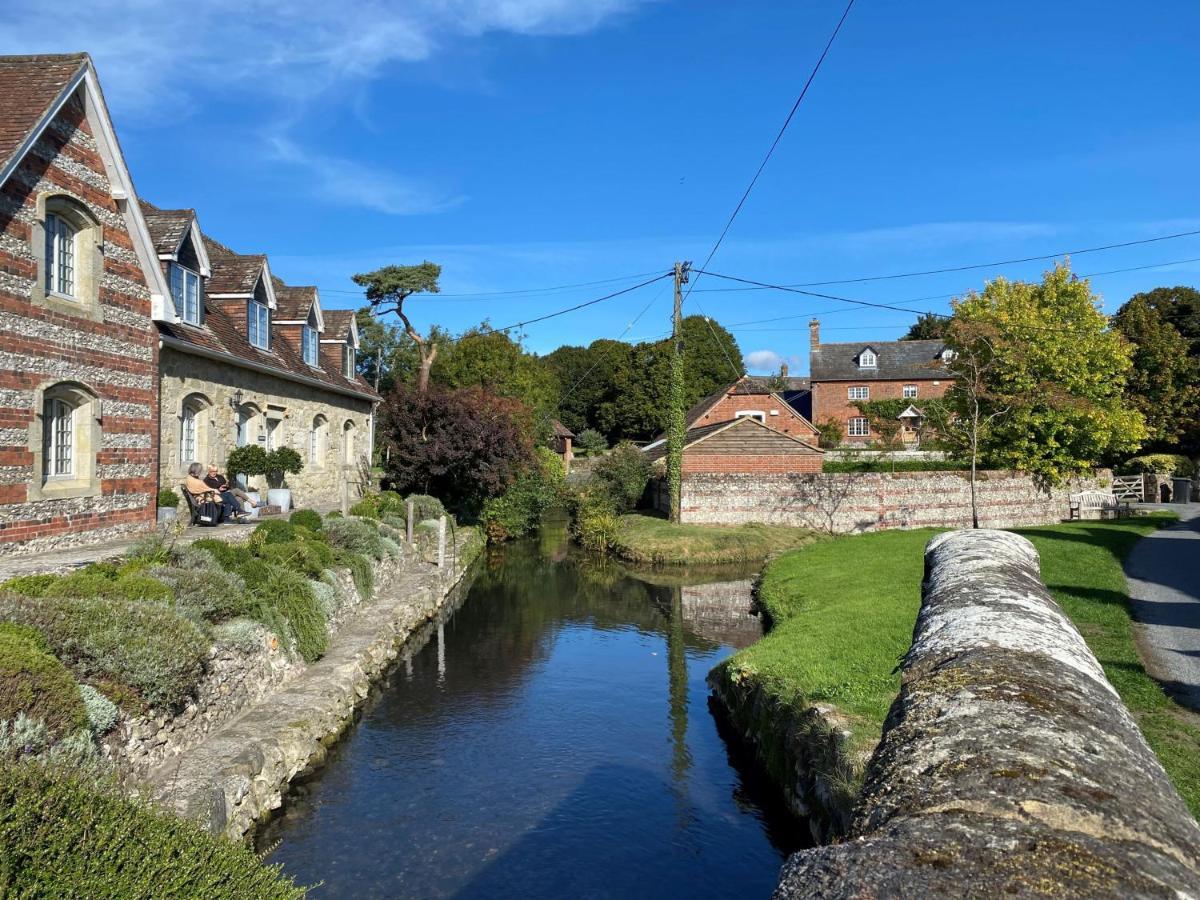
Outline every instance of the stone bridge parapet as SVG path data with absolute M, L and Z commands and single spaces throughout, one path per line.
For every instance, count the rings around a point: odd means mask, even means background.
M 1034 895 L 1140 897 L 1200 897 L 1200 829 L 1081 636 L 1040 581 L 1038 553 L 1026 539 L 1003 531 L 957 531 L 932 539 L 927 548 L 923 601 L 911 649 L 902 662 L 902 690 L 891 708 L 880 744 L 871 761 L 846 841 L 797 853 L 786 863 L 776 897 L 900 897 Z

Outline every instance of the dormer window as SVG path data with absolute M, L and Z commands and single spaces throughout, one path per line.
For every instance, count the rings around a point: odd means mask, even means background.
M 860 368 L 875 368 L 877 365 L 877 356 L 875 352 L 868 347 L 860 353 L 858 363 Z
M 314 368 L 318 366 L 318 355 L 319 351 L 318 334 L 315 328 L 308 324 L 305 324 L 302 329 L 302 355 L 305 362 L 310 366 Z
M 248 335 L 251 344 L 259 349 L 268 350 L 270 345 L 270 319 L 268 306 L 251 299 L 248 303 Z
M 354 377 L 356 366 L 356 354 L 354 346 L 350 344 L 344 345 L 343 364 L 343 373 L 348 377 Z
M 175 308 L 181 319 L 188 324 L 201 325 L 201 282 L 199 274 L 177 263 L 170 263 L 170 285 Z
M 943 363 L 949 363 L 954 359 L 955 353 L 951 348 L 947 348 L 942 350 L 941 357 Z
M 75 298 L 76 294 L 75 260 L 76 254 L 76 230 L 61 216 L 54 214 L 47 214 L 45 220 L 45 237 L 46 241 L 45 256 L 45 283 L 47 291 L 66 297 Z

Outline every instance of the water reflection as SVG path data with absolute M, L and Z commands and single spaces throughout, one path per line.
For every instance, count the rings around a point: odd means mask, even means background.
M 748 572 L 732 574 L 747 590 L 691 584 L 667 573 L 631 573 L 616 565 L 583 557 L 568 545 L 562 529 L 545 529 L 537 538 L 490 553 L 462 608 L 427 629 L 428 646 L 409 654 L 369 702 L 361 719 L 314 780 L 293 790 L 286 813 L 262 832 L 260 846 L 282 841 L 272 857 L 303 882 L 326 881 L 317 896 L 508 897 L 767 896 L 782 858 L 805 836 L 738 746 L 725 744 L 703 680 L 709 669 L 748 636 Z

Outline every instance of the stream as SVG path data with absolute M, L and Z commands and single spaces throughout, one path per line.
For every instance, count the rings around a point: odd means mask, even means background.
M 412 641 L 363 707 L 362 715 L 312 778 L 292 786 L 281 814 L 259 831 L 258 847 L 302 884 L 320 884 L 313 897 L 614 898 L 641 897 L 768 897 L 785 855 L 806 845 L 808 828 L 792 817 L 748 749 L 729 731 L 703 680 L 714 664 L 761 636 L 761 621 L 750 612 L 750 568 L 687 574 L 634 572 L 570 546 L 562 523 L 548 523 L 535 537 L 490 550 L 463 600 Z

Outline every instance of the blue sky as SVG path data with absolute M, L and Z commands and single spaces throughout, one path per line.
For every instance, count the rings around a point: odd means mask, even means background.
M 206 231 L 244 252 L 267 252 L 274 270 L 292 284 L 317 283 L 326 306 L 356 306 L 352 272 L 428 258 L 444 265 L 442 297 L 412 301 L 416 320 L 460 330 L 487 318 L 495 327 L 530 318 L 630 285 L 682 258 L 702 261 L 782 121 L 843 8 L 840 0 L 793 2 L 643 0 L 412 0 L 406 3 L 293 2 L 285 15 L 263 0 L 176 3 L 96 1 L 61 4 L 8 0 L 0 31 L 0 51 L 14 53 L 87 50 L 93 54 L 139 192 L 163 206 L 195 206 Z M 858 0 L 831 55 L 710 269 L 774 283 L 812 282 L 1038 255 L 1200 228 L 1200 78 L 1195 65 L 1200 6 L 1189 0 L 979 4 Z M 826 341 L 897 337 L 912 317 L 769 291 L 713 291 L 730 285 L 702 278 L 687 305 L 732 326 L 754 371 L 789 360 L 794 374 L 807 370 L 807 318 L 819 313 Z M 525 345 L 538 352 L 604 337 L 644 339 L 667 331 L 671 299 L 664 283 L 526 329 Z M 997 274 L 1036 278 L 1044 263 L 820 289 L 844 296 L 943 311 L 949 299 L 912 300 L 964 291 Z M 1075 271 L 1093 273 L 1200 257 L 1200 236 L 1074 257 Z M 1161 284 L 1200 283 L 1200 262 L 1099 276 L 1092 282 L 1111 312 L 1133 292 Z M 569 290 L 498 294 L 594 280 L 605 284 Z

